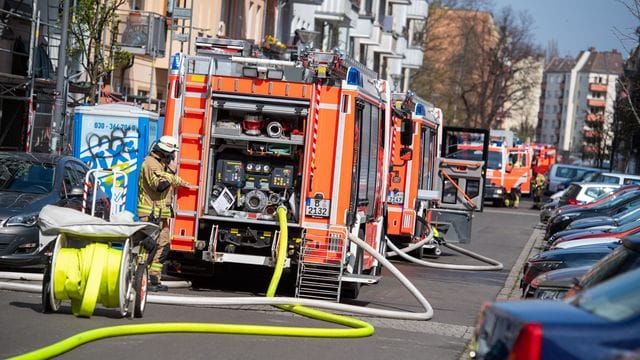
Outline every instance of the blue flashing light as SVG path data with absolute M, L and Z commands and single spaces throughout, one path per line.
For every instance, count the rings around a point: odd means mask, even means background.
M 180 53 L 176 53 L 172 58 L 170 71 L 171 70 L 179 70 L 180 64 L 181 55 Z
M 421 104 L 419 103 L 415 105 L 415 112 L 417 116 L 425 116 L 426 114 L 426 110 L 423 104 Z
M 499 147 L 501 147 L 503 145 L 503 141 L 495 141 L 494 144 Z
M 353 67 L 348 68 L 347 77 L 347 84 L 350 85 L 355 85 L 362 86 L 362 81 L 360 72 L 357 68 Z

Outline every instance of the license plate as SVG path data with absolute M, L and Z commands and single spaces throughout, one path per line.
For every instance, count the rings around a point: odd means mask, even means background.
M 315 199 L 309 198 L 306 200 L 305 215 L 313 217 L 329 217 L 330 200 Z

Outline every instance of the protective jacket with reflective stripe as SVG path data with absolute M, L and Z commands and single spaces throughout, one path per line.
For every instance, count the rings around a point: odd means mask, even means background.
M 171 205 L 171 196 L 173 191 L 173 187 L 180 186 L 183 182 L 181 178 L 170 171 L 168 165 L 164 164 L 158 155 L 152 152 L 145 159 L 141 168 L 138 181 L 138 204 L 137 208 L 138 216 L 148 216 L 153 213 L 153 215 L 159 218 L 168 218 L 172 216 Z M 171 185 L 162 191 L 157 191 L 162 180 L 168 181 Z

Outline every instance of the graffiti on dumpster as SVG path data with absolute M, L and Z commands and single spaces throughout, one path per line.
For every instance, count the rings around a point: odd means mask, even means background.
M 116 121 L 105 121 L 93 120 L 93 124 L 88 124 L 82 134 L 83 141 L 80 159 L 89 165 L 90 168 L 108 168 L 117 169 L 128 173 L 135 170 L 137 166 L 138 146 L 139 132 L 137 126 L 137 119 L 131 119 L 136 123 L 127 122 L 126 119 L 119 119 Z
M 135 173 L 138 167 L 139 137 L 138 118 L 93 116 L 85 115 L 83 119 L 82 133 L 80 135 L 80 160 L 87 164 L 91 169 L 110 169 L 122 171 L 131 179 L 130 174 Z M 102 188 L 115 204 L 122 205 L 122 178 L 114 185 L 112 176 L 100 175 L 98 179 Z M 127 198 L 126 202 L 134 205 L 136 199 Z

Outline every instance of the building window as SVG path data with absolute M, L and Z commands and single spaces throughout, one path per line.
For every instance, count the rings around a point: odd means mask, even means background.
M 130 8 L 133 10 L 144 10 L 145 8 L 145 0 L 131 0 L 130 3 Z
M 415 47 L 422 48 L 423 44 L 424 31 L 426 22 L 420 19 L 408 19 L 408 42 L 410 47 Z

